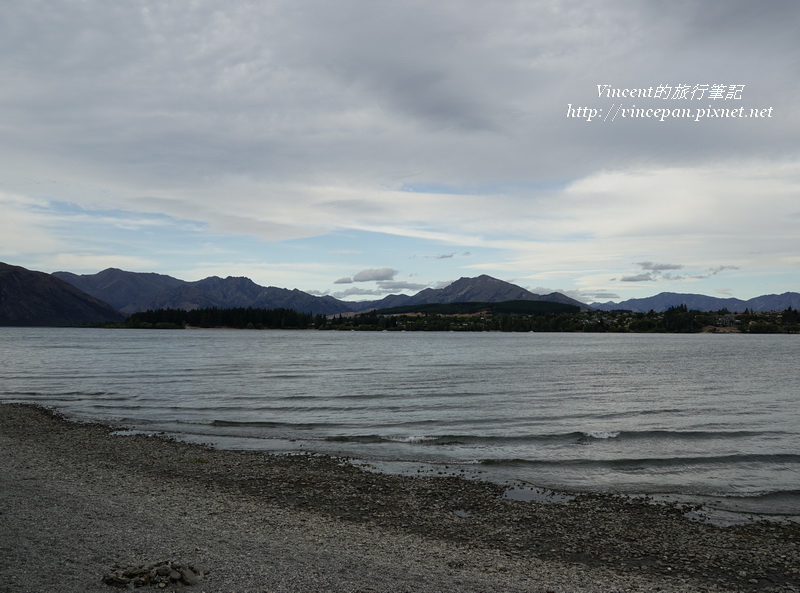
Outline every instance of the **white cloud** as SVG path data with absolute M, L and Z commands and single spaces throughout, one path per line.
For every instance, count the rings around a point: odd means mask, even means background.
M 119 268 L 132 271 L 150 271 L 162 264 L 158 261 L 153 259 L 119 254 L 109 255 L 90 253 L 81 253 L 70 252 L 57 254 L 53 259 L 54 271 L 86 272 L 91 273 L 109 268 Z
M 188 281 L 194 281 L 213 276 L 225 277 L 229 276 L 240 277 L 247 277 L 262 286 L 272 286 L 291 289 L 303 286 L 309 292 L 327 292 L 311 288 L 321 279 L 329 277 L 333 269 L 332 265 L 315 262 L 291 263 L 266 263 L 254 260 L 246 261 L 230 260 L 199 262 L 196 266 L 187 267 L 175 266 L 169 271 L 163 272 Z
M 64 242 L 56 235 L 47 230 L 53 221 L 46 211 L 46 201 L 0 192 L 0 251 L 6 258 L 21 258 L 27 256 L 37 258 L 44 255 L 56 253 L 64 247 Z M 14 264 L 13 260 L 5 263 Z

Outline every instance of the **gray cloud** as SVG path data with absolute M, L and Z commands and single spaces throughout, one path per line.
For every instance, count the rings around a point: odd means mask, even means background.
M 342 277 L 344 278 L 340 278 L 335 281 L 334 280 L 334 284 L 350 284 L 354 281 L 351 277 Z
M 624 276 L 619 279 L 624 282 L 638 282 L 664 280 L 667 281 L 680 281 L 688 278 L 693 279 L 706 279 L 716 275 L 726 270 L 732 270 L 739 269 L 737 266 L 725 265 L 714 266 L 699 274 L 674 274 L 664 271 L 669 270 L 675 270 L 684 268 L 683 264 L 670 264 L 656 263 L 649 261 L 643 261 L 636 264 L 643 270 L 648 271 L 639 274 Z
M 612 274 L 626 282 L 709 278 L 733 267 L 706 268 L 699 256 L 762 270 L 796 256 L 796 233 L 786 213 L 796 214 L 796 159 L 800 122 L 795 103 L 800 89 L 800 47 L 795 40 L 800 4 L 789 0 L 731 0 L 589 3 L 572 0 L 466 4 L 454 0 L 377 3 L 369 0 L 323 3 L 306 0 L 233 3 L 211 0 L 188 3 L 42 0 L 0 3 L 0 69 L 2 76 L 0 158 L 9 174 L 0 179 L 0 193 L 100 210 L 155 214 L 193 223 L 211 233 L 249 235 L 267 243 L 353 231 L 417 242 L 404 253 L 434 253 L 415 262 L 420 273 L 428 259 L 452 260 L 475 252 L 476 263 L 498 262 L 495 273 L 524 276 L 539 266 L 601 284 Z M 774 118 L 667 121 L 621 118 L 613 122 L 566 117 L 568 104 L 608 110 L 620 101 L 597 98 L 596 84 L 625 88 L 704 83 L 745 84 L 742 101 L 719 101 L 719 106 L 774 109 Z M 21 238 L 57 234 L 30 207 L 0 205 L 0 222 Z M 331 279 L 373 264 L 369 258 L 341 250 L 323 274 Z M 642 260 L 632 274 L 618 263 L 634 252 L 683 265 Z M 397 271 L 359 275 L 334 282 L 392 282 Z M 683 107 L 681 100 L 636 101 L 638 107 Z M 8 231 L 0 234 L 0 250 L 20 249 Z M 761 260 L 746 254 L 742 245 L 758 245 Z M 231 259 L 247 260 L 250 254 L 239 250 Z M 697 170 L 713 183 L 697 184 Z M 371 254 L 366 241 L 358 249 Z
M 654 280 L 654 276 L 649 273 L 643 273 L 639 274 L 620 277 L 620 281 L 625 282 L 645 282 Z
M 353 276 L 352 280 L 355 282 L 382 281 L 393 280 L 398 271 L 390 268 L 380 268 L 376 269 L 366 269 L 359 272 Z
M 366 289 L 357 287 L 353 287 L 343 291 L 335 292 L 331 295 L 335 298 L 342 299 L 353 296 L 361 296 L 372 297 L 379 296 L 383 293 L 381 291 L 374 289 Z
M 782 2 L 740 3 L 738 12 L 723 1 L 661 5 L 624 1 L 608 5 L 534 2 L 524 5 L 488 5 L 414 1 L 379 5 L 364 1 L 324 4 L 303 1 L 228 5 L 213 1 L 186 5 L 151 2 L 118 5 L 98 0 L 81 3 L 4 3 L 0 11 L 0 55 L 7 56 L 2 120 L 15 123 L 3 133 L 19 152 L 42 152 L 48 159 L 161 187 L 173 187 L 236 175 L 277 180 L 304 174 L 309 178 L 390 179 L 393 173 L 462 184 L 489 179 L 577 176 L 621 162 L 692 163 L 702 155 L 719 159 L 740 156 L 744 150 L 767 157 L 794 145 L 798 125 L 790 119 L 753 125 L 735 121 L 684 126 L 645 121 L 620 122 L 613 131 L 617 142 L 608 143 L 607 127 L 563 119 L 567 103 L 609 107 L 595 97 L 595 84 L 645 86 L 682 81 L 694 84 L 722 80 L 747 84 L 746 96 L 793 114 L 791 99 L 800 77 L 787 75 L 787 63 L 797 72 L 794 20 L 799 6 Z M 692 54 L 691 68 L 674 54 Z M 546 151 L 541 150 L 540 138 L 550 137 Z M 349 209 L 347 199 L 329 206 Z M 712 14 L 715 22 L 713 35 L 707 25 Z M 59 152 L 69 145 L 69 159 Z
M 356 296 L 371 297 L 380 297 L 401 291 L 409 291 L 416 292 L 427 287 L 426 285 L 414 283 L 398 281 L 379 281 L 374 288 L 367 288 L 355 287 L 349 288 L 343 291 L 333 293 L 334 298 L 344 298 Z
M 412 291 L 419 291 L 428 287 L 424 284 L 398 281 L 393 281 L 391 282 L 378 282 L 379 288 L 383 291 L 395 291 L 399 290 L 403 291 L 407 290 Z
M 717 275 L 721 273 L 726 270 L 737 270 L 740 268 L 738 266 L 726 265 L 719 265 L 708 269 L 705 273 L 693 275 L 692 278 L 699 279 L 706 279 Z
M 648 261 L 640 262 L 636 264 L 644 270 L 656 271 L 660 272 L 666 270 L 674 270 L 683 268 L 683 265 L 677 264 L 672 264 L 656 263 Z
M 452 259 L 456 257 L 467 257 L 471 256 L 471 252 L 465 251 L 467 252 L 455 252 L 443 254 L 432 256 L 424 256 L 431 259 Z
M 584 295 L 587 297 L 597 301 L 606 300 L 619 300 L 620 296 L 616 293 L 612 292 L 605 292 L 599 291 Z

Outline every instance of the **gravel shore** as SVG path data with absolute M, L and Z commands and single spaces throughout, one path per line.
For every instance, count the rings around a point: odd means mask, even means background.
M 143 587 L 148 590 L 242 593 L 255 592 L 587 592 L 800 591 L 800 526 L 760 523 L 721 528 L 687 520 L 678 507 L 607 495 L 583 495 L 560 505 L 505 500 L 499 485 L 449 477 L 410 477 L 371 473 L 341 460 L 312 455 L 282 455 L 218 450 L 147 436 L 114 436 L 108 426 L 68 422 L 44 409 L 16 404 L 0 404 L 0 592 L 108 592 L 116 590 L 101 579 L 113 570 L 164 563 L 208 567 L 197 584 L 184 587 L 181 582 Z

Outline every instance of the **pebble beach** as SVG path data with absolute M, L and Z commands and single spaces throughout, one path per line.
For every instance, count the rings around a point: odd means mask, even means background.
M 559 504 L 508 500 L 501 485 L 454 477 L 389 475 L 368 471 L 346 460 L 317 455 L 285 455 L 223 450 L 146 435 L 117 436 L 111 426 L 71 422 L 44 408 L 3 403 L 0 416 L 0 593 L 108 592 L 120 589 L 211 592 L 491 592 L 643 592 L 800 591 L 800 524 L 753 521 L 741 525 L 721 526 L 687 520 L 685 507 L 614 495 L 582 494 Z

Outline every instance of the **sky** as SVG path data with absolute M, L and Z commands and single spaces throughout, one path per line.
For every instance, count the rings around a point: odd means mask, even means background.
M 793 0 L 556 1 L 192 0 L 170 2 L 142 0 L 4 0 L 0 14 L 0 261 L 34 270 L 93 274 L 107 268 L 167 274 L 190 282 L 210 276 L 247 276 L 257 283 L 356 301 L 441 287 L 459 278 L 488 274 L 542 294 L 558 291 L 588 303 L 650 296 L 665 291 L 743 298 L 800 290 L 800 4 Z

